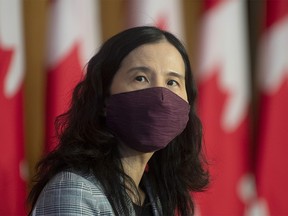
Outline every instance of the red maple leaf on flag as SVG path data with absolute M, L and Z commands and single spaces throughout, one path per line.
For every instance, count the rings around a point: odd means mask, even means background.
M 4 46 L 3 48 L 0 42 L 0 79 L 1 77 L 0 82 L 1 94 L 1 100 L 2 98 L 2 94 L 4 98 L 4 90 L 3 92 L 4 86 L 4 79 L 8 71 L 8 70 L 11 60 L 13 53 L 13 49 L 4 49 Z
M 51 151 L 57 145 L 57 141 L 55 139 L 55 129 L 54 125 L 55 119 L 58 115 L 62 114 L 68 110 L 70 102 L 72 95 L 73 89 L 80 80 L 83 75 L 83 70 L 81 66 L 79 54 L 79 44 L 75 44 L 67 54 L 55 65 L 48 71 L 47 100 L 47 106 L 46 117 L 47 125 L 46 130 L 47 142 L 47 151 Z
M 5 128 L 9 128 L 9 124 L 12 124 L 9 120 L 10 116 L 6 114 L 9 113 L 11 107 L 9 106 L 11 105 L 9 102 L 10 99 L 5 96 L 4 88 L 5 84 L 4 85 L 5 78 L 7 75 L 11 60 L 14 52 L 13 49 L 3 49 L 5 48 L 1 46 L 1 42 L 0 45 L 0 101 L 1 107 L 0 118 L 2 122 L 5 122 Z M 10 139 L 10 137 L 2 130 L 0 130 L 1 135 L 1 139 L 3 143 L 7 143 Z M 1 161 L 2 159 L 5 164 L 5 158 L 8 154 L 4 154 L 0 159 Z
M 279 0 L 276 2 L 272 0 L 269 0 L 265 2 L 267 10 L 266 9 L 267 16 L 266 14 L 265 25 L 267 29 L 271 27 L 279 22 L 282 22 L 280 21 L 286 18 L 284 17 L 288 15 L 288 5 L 286 0 L 280 1 L 282 0 Z
M 216 68 L 210 77 L 199 85 L 199 92 L 198 111 L 203 124 L 204 139 L 204 143 L 208 161 L 211 178 L 211 184 L 206 193 L 197 194 L 197 203 L 199 203 L 201 215 L 236 215 L 244 210 L 244 204 L 239 195 L 237 190 L 238 190 L 241 178 L 246 172 L 246 168 L 248 167 L 248 157 L 247 153 L 248 139 L 247 129 L 248 125 L 248 113 L 246 118 L 241 122 L 235 130 L 231 131 L 225 131 L 221 126 L 224 113 L 224 107 L 227 100 L 230 96 L 229 92 L 222 89 L 219 85 L 219 75 L 220 69 Z
M 7 98 L 4 91 L 5 79 L 9 70 L 14 52 L 13 48 L 5 48 L 0 44 L 0 101 L 1 107 L 0 118 L 2 123 L 0 127 L 0 140 L 1 138 L 0 152 L 2 152 L 0 159 L 0 193 L 5 195 L 0 200 L 0 212 L 3 214 L 24 215 L 25 213 L 23 198 L 25 197 L 25 190 L 24 192 L 25 185 L 23 180 L 20 176 L 20 163 L 23 158 L 23 155 L 21 151 L 24 145 L 23 140 L 23 132 L 22 128 L 23 124 L 22 113 L 22 96 L 20 91 L 11 98 Z M 17 206 L 21 203 L 23 205 Z
M 156 28 L 157 26 L 158 28 L 163 30 L 167 30 L 168 25 L 167 24 L 167 18 L 164 16 L 158 16 L 155 26 L 156 24 Z
M 204 7 L 205 11 L 209 10 L 214 7 L 220 5 L 218 4 L 222 2 L 226 0 L 205 0 L 203 4 L 204 4 Z

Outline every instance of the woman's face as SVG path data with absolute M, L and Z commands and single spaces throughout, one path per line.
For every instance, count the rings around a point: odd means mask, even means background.
M 167 88 L 182 98 L 187 101 L 187 94 L 185 86 L 185 66 L 181 55 L 175 47 L 165 40 L 158 43 L 142 45 L 130 52 L 123 60 L 118 71 L 116 73 L 112 81 L 110 92 L 111 95 L 119 93 L 154 87 L 163 87 Z

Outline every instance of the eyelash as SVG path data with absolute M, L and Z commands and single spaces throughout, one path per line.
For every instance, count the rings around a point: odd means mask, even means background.
M 149 82 L 147 78 L 144 76 L 138 76 L 134 78 L 136 79 L 135 80 L 139 82 L 143 82 L 143 80 L 139 80 L 139 78 L 142 79 L 144 78 L 145 81 Z
M 171 81 L 175 83 L 176 83 L 177 86 L 181 86 L 180 85 L 176 80 L 169 80 L 167 83 L 168 86 L 170 81 L 171 83 Z M 173 84 L 170 86 L 175 86 Z
M 141 75 L 142 76 L 139 76 L 135 77 L 135 80 L 139 82 L 144 82 L 145 81 L 149 83 L 149 81 L 146 77 Z M 175 83 L 177 86 L 180 86 L 179 82 L 178 82 L 175 80 L 168 80 L 167 85 L 172 86 L 176 86 L 173 84 L 168 84 L 171 82 Z

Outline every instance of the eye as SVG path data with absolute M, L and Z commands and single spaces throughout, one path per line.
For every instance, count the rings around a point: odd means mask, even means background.
M 139 82 L 148 82 L 148 79 L 144 76 L 138 76 L 134 78 L 136 79 L 135 80 Z
M 173 80 L 169 80 L 167 83 L 168 86 L 179 86 L 179 83 L 177 81 Z

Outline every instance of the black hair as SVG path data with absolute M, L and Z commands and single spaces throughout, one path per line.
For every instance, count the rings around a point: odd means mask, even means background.
M 180 52 L 185 64 L 185 78 L 188 100 L 191 108 L 187 125 L 184 131 L 178 136 L 165 148 L 154 153 L 148 163 L 149 169 L 148 175 L 153 181 L 162 206 L 162 211 L 165 216 L 174 215 L 176 211 L 181 215 L 194 215 L 194 204 L 191 192 L 203 191 L 208 184 L 209 178 L 202 150 L 202 126 L 195 110 L 195 102 L 197 93 L 188 56 L 183 45 L 173 34 L 155 27 L 143 26 L 125 30 L 107 40 L 102 46 L 97 54 L 90 59 L 85 76 L 74 89 L 69 110 L 58 117 L 55 122 L 58 136 L 58 147 L 44 158 L 37 167 L 36 183 L 30 192 L 29 199 L 33 208 L 42 190 L 49 180 L 59 172 L 68 169 L 78 170 L 84 172 L 92 172 L 102 185 L 115 213 L 120 215 L 120 209 L 128 212 L 123 194 L 125 186 L 121 180 L 124 178 L 133 185 L 132 179 L 124 173 L 117 146 L 118 140 L 105 128 L 105 100 L 109 95 L 110 86 L 114 76 L 121 65 L 122 60 L 133 50 L 141 45 L 155 43 L 165 40 L 172 44 Z

